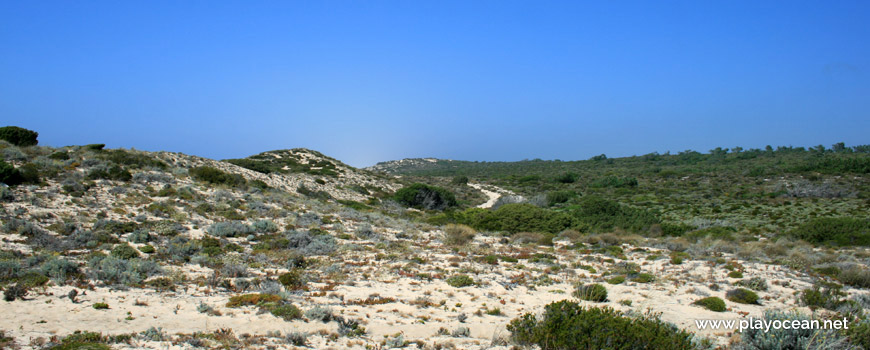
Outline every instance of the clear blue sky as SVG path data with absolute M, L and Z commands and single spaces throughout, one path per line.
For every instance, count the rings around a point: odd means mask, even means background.
M 714 147 L 810 146 L 844 141 L 847 145 L 870 144 L 870 1 L 501 1 L 0 1 L 0 125 L 19 125 L 40 132 L 40 144 L 57 146 L 103 142 L 112 147 L 176 151 L 219 159 L 241 157 L 267 150 L 300 147 L 313 148 L 358 167 L 405 157 L 434 157 L 469 160 L 582 159 L 601 153 L 618 156 L 691 149 L 705 152 Z

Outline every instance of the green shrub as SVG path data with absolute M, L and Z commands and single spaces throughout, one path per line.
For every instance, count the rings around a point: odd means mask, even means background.
M 16 146 L 24 147 L 27 146 L 34 146 L 38 144 L 38 133 L 34 131 L 14 126 L 8 126 L 4 127 L 0 127 L 0 139 L 8 142 Z
M 586 284 L 577 286 L 573 294 L 576 297 L 582 300 L 597 302 L 605 302 L 607 299 L 607 291 L 605 287 L 599 284 Z
M 231 187 L 243 187 L 247 184 L 245 178 L 240 175 L 227 173 L 217 168 L 206 166 L 200 166 L 200 167 L 189 168 L 188 174 L 194 179 L 216 185 L 225 185 Z
M 289 272 L 280 275 L 278 279 L 281 284 L 285 286 L 289 290 L 304 290 L 306 287 L 306 282 L 303 273 L 301 269 L 294 268 Z
M 754 292 L 748 289 L 742 288 L 736 288 L 738 289 L 731 290 L 726 293 L 726 297 L 729 301 L 745 304 L 759 304 L 758 298 L 759 299 L 758 295 Z
M 579 222 L 585 224 L 592 230 L 603 231 L 611 230 L 618 227 L 628 231 L 638 232 L 647 230 L 651 225 L 659 223 L 659 220 L 652 214 L 644 210 L 626 206 L 610 200 L 595 196 L 587 196 L 582 199 L 577 207 L 573 207 L 572 214 Z
M 552 206 L 556 204 L 564 203 L 577 196 L 576 192 L 569 190 L 564 190 L 562 191 L 556 191 L 548 192 L 546 197 L 548 206 Z
M 693 302 L 694 305 L 698 305 L 708 310 L 716 312 L 722 312 L 726 311 L 726 307 L 725 303 L 721 298 L 717 297 L 706 297 Z
M 816 244 L 826 244 L 840 246 L 870 246 L 870 220 L 845 217 L 840 218 L 819 218 L 813 219 L 801 225 L 789 233 L 795 237 Z
M 99 153 L 100 158 L 119 165 L 123 165 L 133 169 L 149 168 L 167 169 L 167 164 L 146 154 L 139 153 L 120 149 L 115 150 L 103 151 Z
M 554 179 L 556 182 L 566 184 L 570 183 L 574 183 L 579 177 L 578 175 L 573 173 L 567 172 L 565 172 L 555 177 Z
M 743 278 L 743 273 L 740 271 L 735 270 L 728 273 L 728 277 L 731 278 Z
M 614 176 L 608 176 L 597 180 L 590 184 L 591 187 L 595 187 L 602 188 L 606 187 L 623 188 L 633 188 L 638 186 L 638 182 L 636 178 L 630 177 L 625 177 L 621 178 Z
M 453 287 L 459 288 L 473 285 L 475 284 L 474 280 L 470 277 L 463 274 L 459 274 L 449 277 L 446 281 L 447 284 Z
M 149 245 L 146 245 L 139 248 L 139 250 L 143 253 L 147 254 L 151 254 L 155 252 L 156 250 L 153 246 Z
M 844 304 L 843 296 L 844 297 L 848 295 L 842 291 L 842 286 L 834 283 L 820 282 L 815 284 L 810 288 L 804 289 L 799 296 L 800 303 L 814 311 L 820 308 L 824 308 L 830 310 L 838 310 L 840 306 Z
M 101 179 L 119 181 L 129 181 L 133 178 L 130 172 L 117 165 L 112 165 L 110 166 L 106 166 L 96 167 L 88 172 L 85 178 L 89 180 L 94 180 Z
M 106 303 L 99 302 L 92 305 L 93 308 L 99 310 L 105 309 L 109 309 L 109 305 Z
M 540 319 L 533 313 L 528 313 L 512 320 L 507 327 L 513 341 L 524 346 L 538 345 L 543 350 L 594 349 L 695 349 L 691 333 L 679 329 L 674 325 L 661 321 L 657 315 L 648 314 L 640 317 L 627 317 L 609 307 L 601 308 L 591 307 L 587 309 L 572 301 L 559 301 L 547 305 Z
M 0 182 L 10 186 L 14 186 L 23 183 L 24 179 L 20 171 L 14 167 L 10 164 L 1 159 L 0 160 Z
M 457 202 L 454 194 L 445 189 L 438 187 L 420 183 L 416 183 L 398 190 L 393 196 L 394 200 L 404 205 L 418 209 L 433 210 L 443 210 L 449 207 L 456 206 Z
M 615 276 L 608 279 L 607 282 L 607 283 L 617 285 L 615 284 L 620 284 L 624 282 L 626 278 L 622 275 L 618 275 L 620 276 Z
M 286 321 L 290 321 L 296 319 L 302 318 L 302 311 L 294 305 L 290 304 L 283 304 L 270 309 L 270 313 L 277 317 L 284 319 Z
M 731 241 L 735 241 L 734 233 L 737 231 L 733 228 L 720 226 L 716 226 L 694 231 L 693 231 L 685 235 L 685 237 L 693 241 L 697 241 L 704 238 L 708 238 L 718 240 Z
M 140 253 L 134 248 L 127 244 L 119 244 L 114 247 L 111 252 L 111 256 L 121 259 L 127 260 L 140 257 Z
M 457 216 L 458 221 L 481 230 L 496 231 L 504 231 L 513 233 L 522 232 L 539 232 L 558 233 L 573 226 L 574 221 L 568 213 L 558 212 L 542 208 L 526 203 L 510 203 L 501 206 L 494 211 L 476 208 L 467 210 Z
M 655 280 L 655 276 L 651 274 L 647 273 L 640 273 L 635 275 L 631 276 L 631 281 L 638 283 L 649 283 Z

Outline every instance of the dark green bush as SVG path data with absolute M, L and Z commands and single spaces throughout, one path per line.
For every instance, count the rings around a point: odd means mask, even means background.
M 574 183 L 579 177 L 576 173 L 565 172 L 555 177 L 555 181 L 559 183 L 563 183 L 566 184 L 570 183 Z
M 14 126 L 8 126 L 4 127 L 0 127 L 0 139 L 8 142 L 16 146 L 33 146 L 38 144 L 38 133 L 34 131 Z
M 731 290 L 726 293 L 726 298 L 731 301 L 744 304 L 759 304 L 759 299 L 758 295 L 754 292 L 748 289 L 742 288 L 736 288 L 738 289 Z
M 456 206 L 457 202 L 454 194 L 445 189 L 438 187 L 420 183 L 416 183 L 398 190 L 393 196 L 394 200 L 404 205 L 418 209 L 433 210 L 443 210 L 449 207 Z
M 802 305 L 806 306 L 814 311 L 820 308 L 831 310 L 836 310 L 846 302 L 842 298 L 848 295 L 842 291 L 842 286 L 835 283 L 820 282 L 813 285 L 813 287 L 805 289 L 800 293 L 799 299 Z
M 98 167 L 91 170 L 86 174 L 86 179 L 91 180 L 104 179 L 108 180 L 123 181 L 130 181 L 132 178 L 132 174 L 128 171 L 117 165 L 113 165 L 106 167 Z
M 576 192 L 569 190 L 562 191 L 554 191 L 547 193 L 547 204 L 550 206 L 561 203 L 564 203 L 577 196 Z
M 224 185 L 232 187 L 243 187 L 247 184 L 245 178 L 240 175 L 227 173 L 219 169 L 207 166 L 190 168 L 188 172 L 191 177 L 197 180 L 218 185 Z
M 610 200 L 595 196 L 587 196 L 582 199 L 577 207 L 571 207 L 575 209 L 571 212 L 578 221 L 587 225 L 593 230 L 602 231 L 611 230 L 618 227 L 630 231 L 639 232 L 647 229 L 652 225 L 660 222 L 653 214 L 641 209 L 632 208 Z
M 607 291 L 605 287 L 599 284 L 586 284 L 577 286 L 573 294 L 576 297 L 582 300 L 597 302 L 605 302 L 607 299 Z
M 100 158 L 104 159 L 116 164 L 125 166 L 134 169 L 139 169 L 149 167 L 154 168 L 165 169 L 167 168 L 167 164 L 148 155 L 120 149 L 115 150 L 103 151 L 99 153 Z
M 680 330 L 674 325 L 661 321 L 657 316 L 648 314 L 642 317 L 630 318 L 611 308 L 585 308 L 574 302 L 568 301 L 559 301 L 547 305 L 543 314 L 539 319 L 532 313 L 528 313 L 512 320 L 507 327 L 513 341 L 525 346 L 538 345 L 544 350 L 603 349 L 695 349 L 691 333 Z
M 861 219 L 846 217 L 838 218 L 819 218 L 813 219 L 801 225 L 789 233 L 798 238 L 814 244 L 827 244 L 841 246 L 870 246 L 870 221 Z
M 690 232 L 684 236 L 692 241 L 696 241 L 705 238 L 728 241 L 735 241 L 734 233 L 736 232 L 736 229 L 730 227 L 716 226 Z
M 284 319 L 286 321 L 290 321 L 296 319 L 302 318 L 302 311 L 294 305 L 290 304 L 284 304 L 271 308 L 270 313 L 277 317 Z
M 721 298 L 717 297 L 706 297 L 693 302 L 693 304 L 698 305 L 707 309 L 711 311 L 718 312 L 722 312 L 726 311 L 726 307 L 725 303 Z
M 637 187 L 638 183 L 637 179 L 632 177 L 631 178 L 627 177 L 620 178 L 615 176 L 607 176 L 596 181 L 589 185 L 592 187 L 597 187 L 601 188 L 605 187 L 624 188 L 630 188 Z
M 306 287 L 306 283 L 302 269 L 295 268 L 288 272 L 283 274 L 279 276 L 279 282 L 283 285 L 289 290 L 304 290 Z
M 649 283 L 655 280 L 655 276 L 651 274 L 647 273 L 639 273 L 639 274 L 631 276 L 631 280 L 632 282 L 641 283 Z
M 140 257 L 140 255 L 136 249 L 127 244 L 119 244 L 114 247 L 111 252 L 111 256 L 121 259 L 127 260 Z
M 10 164 L 1 159 L 0 160 L 0 182 L 10 186 L 21 184 L 24 180 L 23 176 L 19 170 L 15 168 Z
M 460 274 L 452 276 L 446 280 L 447 284 L 453 287 L 459 288 L 474 285 L 474 280 L 470 277 L 466 275 Z
M 541 208 L 525 203 L 512 203 L 503 205 L 493 211 L 477 208 L 469 209 L 457 215 L 457 220 L 463 223 L 481 230 L 496 231 L 504 231 L 513 233 L 520 232 L 542 232 L 557 233 L 573 226 L 574 221 L 569 214 Z

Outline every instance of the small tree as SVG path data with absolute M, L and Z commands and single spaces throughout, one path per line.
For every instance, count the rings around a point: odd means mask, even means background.
M 0 139 L 4 140 L 16 146 L 32 146 L 37 145 L 38 141 L 37 142 L 38 133 L 34 131 L 14 126 L 8 126 L 0 128 Z

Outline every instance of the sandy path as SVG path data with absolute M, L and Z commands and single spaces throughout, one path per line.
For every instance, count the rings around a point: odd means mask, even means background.
M 468 183 L 469 186 L 474 188 L 482 192 L 487 196 L 488 200 L 484 203 L 476 207 L 479 208 L 491 208 L 499 198 L 503 195 L 507 194 L 512 195 L 513 193 L 507 190 L 491 185 L 487 185 L 489 189 L 484 187 L 484 185 L 480 184 Z M 490 189 L 495 189 L 495 191 L 491 191 Z

